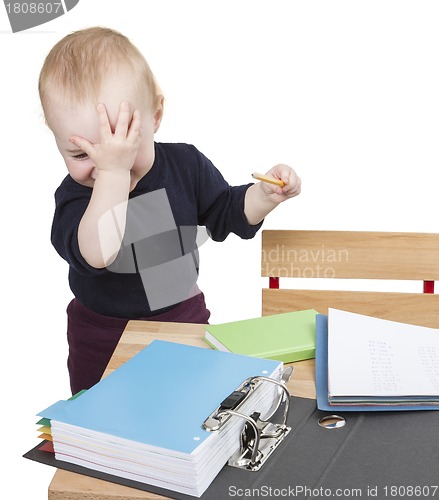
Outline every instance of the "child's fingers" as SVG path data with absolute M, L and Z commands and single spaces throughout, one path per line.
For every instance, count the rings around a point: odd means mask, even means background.
M 130 120 L 130 112 L 129 103 L 125 101 L 120 103 L 119 112 L 116 124 L 115 131 L 115 135 L 124 138 L 126 138 Z
M 275 192 L 280 195 L 282 194 L 288 197 L 292 197 L 298 195 L 301 189 L 301 181 L 294 170 L 287 165 L 283 164 L 278 164 L 272 169 L 271 174 L 280 179 L 284 182 L 284 186 L 281 188 L 276 188 Z
M 278 164 L 272 168 L 268 173 L 267 175 L 268 175 L 275 178 L 280 180 L 286 185 L 291 182 L 291 177 L 290 179 L 292 172 L 294 175 L 294 170 L 290 167 L 288 165 L 282 164 Z
M 130 139 L 137 140 L 141 135 L 142 127 L 140 111 L 139 110 L 135 110 L 133 114 L 132 120 L 130 126 L 129 124 L 129 128 L 127 138 L 132 138 Z
M 70 142 L 76 146 L 77 148 L 85 153 L 90 157 L 93 155 L 94 150 L 94 146 L 87 140 L 79 136 L 72 136 L 69 138 L 69 142 Z
M 100 130 L 100 135 L 101 139 L 107 138 L 107 137 L 111 136 L 112 132 L 110 123 L 106 107 L 103 103 L 99 103 L 97 106 L 97 110 Z
M 288 181 L 283 189 L 283 193 L 288 196 L 295 196 L 301 193 L 301 180 L 293 171 Z

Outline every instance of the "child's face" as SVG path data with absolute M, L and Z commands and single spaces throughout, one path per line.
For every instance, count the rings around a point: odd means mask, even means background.
M 94 181 L 99 173 L 93 161 L 84 153 L 68 140 L 73 135 L 79 136 L 94 144 L 100 144 L 98 117 L 95 104 L 90 100 L 80 104 L 72 104 L 59 95 L 52 96 L 45 107 L 46 120 L 54 135 L 59 150 L 73 179 L 84 186 L 93 187 Z M 141 143 L 134 164 L 131 170 L 132 188 L 140 178 L 150 170 L 154 161 L 154 133 L 159 129 L 163 109 L 155 110 L 151 109 L 151 105 L 143 103 L 131 84 L 123 78 L 109 79 L 111 83 L 104 85 L 98 100 L 106 105 L 110 123 L 113 131 L 117 120 L 121 101 L 129 101 L 131 115 L 136 108 L 141 111 L 142 129 Z

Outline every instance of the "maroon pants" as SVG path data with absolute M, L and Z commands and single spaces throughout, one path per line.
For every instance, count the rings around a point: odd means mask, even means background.
M 99 381 L 114 351 L 127 323 L 128 319 L 105 316 L 91 311 L 85 307 L 77 300 L 73 299 L 67 307 L 68 323 L 67 335 L 69 347 L 68 366 L 72 395 L 83 389 L 88 389 Z M 154 321 L 160 321 L 207 324 L 210 314 L 205 304 L 204 295 L 201 293 L 177 305 L 174 309 L 165 313 L 144 319 Z

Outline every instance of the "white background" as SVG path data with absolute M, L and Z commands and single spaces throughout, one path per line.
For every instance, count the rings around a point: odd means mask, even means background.
M 249 183 L 252 171 L 266 171 L 279 161 L 292 165 L 303 179 L 303 194 L 279 207 L 266 220 L 264 228 L 371 230 L 437 232 L 439 150 L 439 2 L 422 0 L 335 1 L 253 0 L 126 0 L 122 1 L 82 0 L 68 15 L 26 32 L 12 34 L 4 8 L 0 5 L 1 113 L 2 318 L 1 374 L 3 426 L 2 491 L 9 489 L 8 499 L 44 500 L 53 469 L 20 458 L 35 443 L 35 412 L 70 394 L 66 366 L 65 308 L 71 297 L 67 282 L 67 266 L 51 246 L 49 236 L 54 205 L 53 193 L 67 171 L 44 124 L 37 93 L 37 78 L 45 55 L 58 40 L 71 31 L 95 25 L 109 26 L 127 34 L 146 56 L 166 97 L 166 114 L 156 140 L 193 143 L 212 160 L 231 184 Z M 202 247 L 200 284 L 207 297 L 213 323 L 258 316 L 260 312 L 260 289 L 263 283 L 259 275 L 260 234 L 249 242 L 231 236 L 224 244 L 209 242 Z

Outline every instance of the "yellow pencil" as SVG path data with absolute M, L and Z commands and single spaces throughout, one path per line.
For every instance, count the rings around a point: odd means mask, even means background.
M 253 178 L 261 181 L 264 182 L 276 185 L 282 187 L 286 184 L 281 180 L 266 176 L 262 174 L 258 173 L 253 173 L 252 176 Z

